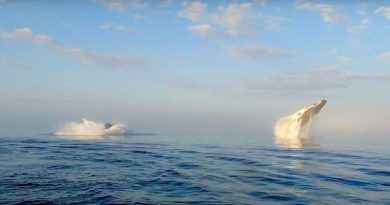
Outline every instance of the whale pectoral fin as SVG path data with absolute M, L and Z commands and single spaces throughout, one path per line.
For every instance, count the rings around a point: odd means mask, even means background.
M 303 126 L 308 123 L 308 120 L 309 122 L 313 113 L 311 109 L 308 109 L 303 112 L 298 114 L 300 114 L 299 116 L 299 120 L 298 120 L 301 126 Z

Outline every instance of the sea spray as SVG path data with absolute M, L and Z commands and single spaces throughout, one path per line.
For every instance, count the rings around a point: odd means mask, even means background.
M 322 100 L 318 102 L 304 108 L 298 111 L 291 115 L 284 117 L 277 121 L 274 127 L 274 132 L 276 144 L 287 147 L 292 148 L 302 148 L 307 142 L 309 134 L 310 126 L 316 114 L 318 114 L 322 107 L 326 104 L 326 100 L 322 99 Z
M 123 135 L 125 132 L 125 126 L 122 124 L 117 124 L 105 123 L 90 121 L 84 118 L 83 118 L 81 123 L 76 122 L 72 122 L 67 124 L 56 132 L 53 134 L 60 136 L 79 136 L 83 138 L 93 138 L 105 136 L 112 136 Z

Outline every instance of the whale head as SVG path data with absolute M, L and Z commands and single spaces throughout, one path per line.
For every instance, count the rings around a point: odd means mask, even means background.
M 321 100 L 298 111 L 291 115 L 291 121 L 298 124 L 300 126 L 305 126 L 314 116 L 314 115 L 318 114 L 321 109 L 323 108 L 327 101 L 325 99 L 321 99 Z

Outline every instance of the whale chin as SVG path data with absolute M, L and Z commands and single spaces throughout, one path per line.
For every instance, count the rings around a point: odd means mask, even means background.
M 306 146 L 309 144 L 308 139 L 308 135 L 310 127 L 312 120 L 319 112 L 323 108 L 327 101 L 323 99 L 319 101 L 299 110 L 291 115 L 282 118 L 275 123 L 274 129 L 275 141 L 277 145 L 290 148 L 301 148 Z

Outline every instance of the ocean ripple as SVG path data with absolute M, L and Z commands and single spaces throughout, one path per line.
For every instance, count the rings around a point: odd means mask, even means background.
M 81 141 L 54 139 L 20 139 L 0 138 L 0 204 L 325 204 L 390 204 L 390 157 L 385 154 L 361 152 L 334 152 L 323 150 L 304 150 L 261 147 L 251 147 L 204 145 L 179 145 L 144 143 L 133 143 L 126 141 Z

